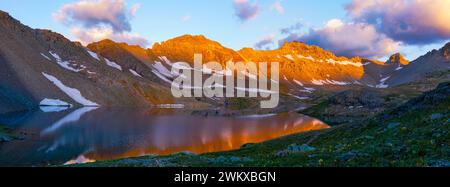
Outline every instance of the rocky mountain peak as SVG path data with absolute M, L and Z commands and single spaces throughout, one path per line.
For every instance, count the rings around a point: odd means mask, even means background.
M 0 27 L 8 28 L 12 28 L 14 29 L 19 28 L 24 26 L 20 23 L 20 22 L 9 15 L 9 13 L 5 12 L 0 10 Z M 23 30 L 22 28 L 21 30 Z
M 212 41 L 208 39 L 205 36 L 201 35 L 194 35 L 187 34 L 174 38 L 174 40 L 207 40 Z
M 215 41 L 211 40 L 207 38 L 202 35 L 184 35 L 159 43 L 155 43 L 152 48 L 148 50 L 150 55 L 151 54 L 156 57 L 160 57 L 165 56 L 174 61 L 194 62 L 193 61 L 194 54 L 203 54 L 203 61 L 207 62 L 210 61 L 216 61 L 222 63 L 224 63 L 230 60 L 239 61 L 243 60 L 241 56 L 235 51 L 231 49 L 227 48 L 223 46 L 219 43 Z
M 450 60 L 450 42 L 446 44 L 441 50 L 442 53 L 445 59 L 446 58 L 448 60 Z
M 111 45 L 115 44 L 115 42 L 109 39 L 103 39 L 103 40 L 89 44 L 90 45 L 94 44 L 99 45 Z
M 0 20 L 16 20 L 14 18 L 9 15 L 10 14 L 1 10 L 0 11 Z
M 302 58 L 306 57 L 307 58 L 313 58 L 320 61 L 320 60 L 325 61 L 332 59 L 334 60 L 341 61 L 346 61 L 361 62 L 361 58 L 355 57 L 351 59 L 346 57 L 339 57 L 337 56 L 333 53 L 322 48 L 318 46 L 313 45 L 309 45 L 302 42 L 297 42 L 293 41 L 295 42 L 288 42 L 284 43 L 282 47 L 277 50 L 279 53 L 286 54 L 296 54 Z
M 156 50 L 167 47 L 175 47 L 179 46 L 186 47 L 196 47 L 196 48 L 200 47 L 204 48 L 209 46 L 222 47 L 219 43 L 212 40 L 210 40 L 205 37 L 201 35 L 184 35 L 159 43 L 155 43 L 152 48 L 152 49 Z
M 386 63 L 387 64 L 395 64 L 408 65 L 410 63 L 406 58 L 405 59 L 403 55 L 399 53 L 396 53 L 391 56 L 390 57 Z
M 9 17 L 9 14 L 8 13 L 1 10 L 0 11 L 0 19 L 5 17 Z
M 282 45 L 280 49 L 289 49 L 302 47 L 306 47 L 309 45 L 304 44 L 306 43 L 295 41 L 291 42 L 286 42 Z

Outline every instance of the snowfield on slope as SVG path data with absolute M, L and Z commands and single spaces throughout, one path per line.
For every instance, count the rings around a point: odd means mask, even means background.
M 337 61 L 333 59 L 328 59 L 327 62 L 334 65 L 338 64 L 341 65 L 349 65 L 358 67 L 362 67 L 363 65 L 363 64 L 358 62 L 344 61 Z
M 351 83 L 339 81 L 326 79 L 327 80 L 317 80 L 313 79 L 311 82 L 312 84 L 321 86 L 324 85 L 328 84 L 329 85 L 339 85 L 343 86 L 346 85 L 350 85 Z
M 70 71 L 77 72 L 83 71 L 83 70 L 87 68 L 83 65 L 80 65 L 78 69 L 71 66 L 75 66 L 68 61 L 65 61 L 61 59 L 61 58 L 57 53 L 50 51 L 49 52 L 55 59 L 58 65 L 62 66 L 61 67 Z
M 385 83 L 390 77 L 390 76 L 387 77 L 383 78 L 379 81 L 381 82 L 375 87 L 378 88 L 387 88 L 390 86 Z
M 157 61 L 152 65 L 159 73 L 160 73 L 166 77 L 171 78 L 175 77 L 174 76 L 171 72 L 171 71 L 166 68 L 161 62 Z
M 48 56 L 42 53 L 40 53 L 41 55 L 42 56 L 47 59 L 47 60 L 52 61 Z
M 97 54 L 89 50 L 86 51 L 89 53 L 90 57 L 91 56 L 96 59 L 96 60 L 101 61 Z
M 129 69 L 130 73 L 131 73 L 135 76 L 142 78 L 142 76 L 138 73 L 135 71 L 131 69 Z
M 115 68 L 121 71 L 122 71 L 122 67 L 116 63 L 112 61 L 110 61 L 110 60 L 105 58 L 105 61 L 107 65 L 113 68 Z
M 295 60 L 292 56 L 293 55 L 285 55 L 284 57 L 292 61 L 296 61 Z
M 302 55 L 298 55 L 296 56 L 300 59 L 304 59 L 312 61 L 316 61 L 314 60 L 316 59 L 310 56 L 306 56 L 308 57 Z
M 403 67 L 401 66 L 398 67 L 394 70 L 397 71 L 403 69 Z
M 78 90 L 74 88 L 69 87 L 65 85 L 59 80 L 55 77 L 46 73 L 42 72 L 42 73 L 45 77 L 62 91 L 75 101 L 80 104 L 84 106 L 98 106 L 100 105 L 96 103 L 89 100 L 82 96 L 81 92 Z

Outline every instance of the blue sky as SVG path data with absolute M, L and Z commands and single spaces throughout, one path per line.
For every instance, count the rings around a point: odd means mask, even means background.
M 238 49 L 245 47 L 254 47 L 257 42 L 272 35 L 274 43 L 266 47 L 273 48 L 279 47 L 277 41 L 287 36 L 280 33 L 280 29 L 289 27 L 300 22 L 303 26 L 298 32 L 302 33 L 314 28 L 319 28 L 332 19 L 339 19 L 345 22 L 351 22 L 345 7 L 353 0 L 326 0 L 322 1 L 310 0 L 283 0 L 279 1 L 283 8 L 283 12 L 276 11 L 272 6 L 279 0 L 249 0 L 248 4 L 257 4 L 259 8 L 258 14 L 254 19 L 242 20 L 235 15 L 234 0 L 125 0 L 127 9 L 138 3 L 140 7 L 129 20 L 132 27 L 130 33 L 139 35 L 151 43 L 162 41 L 185 34 L 201 34 L 222 44 L 227 47 Z M 0 0 L 0 9 L 8 12 L 23 23 L 34 28 L 46 28 L 60 33 L 73 40 L 77 38 L 71 31 L 71 26 L 56 20 L 53 15 L 64 5 L 77 2 L 76 0 L 41 0 L 37 1 L 23 0 Z M 414 58 L 434 48 L 442 47 L 444 41 L 431 44 L 400 46 L 398 50 L 405 51 L 408 58 Z

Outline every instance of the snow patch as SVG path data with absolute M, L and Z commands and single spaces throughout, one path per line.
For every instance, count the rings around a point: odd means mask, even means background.
M 301 82 L 294 79 L 293 81 L 297 84 L 301 86 L 303 86 L 305 85 Z
M 304 86 L 305 90 L 311 91 L 315 91 L 317 89 L 305 87 Z
M 70 71 L 77 72 L 83 71 L 83 70 L 87 68 L 83 65 L 78 66 L 81 67 L 78 69 L 71 66 L 73 66 L 69 61 L 65 61 L 61 59 L 61 58 L 58 54 L 51 51 L 48 52 L 56 59 L 57 64 L 61 66 L 61 67 Z
M 381 82 L 375 87 L 378 88 L 387 88 L 390 86 L 385 83 L 390 77 L 390 76 L 387 77 L 383 78 L 379 81 Z
M 138 73 L 135 71 L 131 69 L 128 70 L 135 76 L 142 78 L 142 76 Z
M 362 67 L 364 65 L 358 62 L 346 61 L 337 61 L 333 59 L 328 59 L 327 62 L 334 65 L 338 64 L 343 65 L 350 65 L 358 67 Z
M 310 98 L 308 97 L 303 97 L 292 94 L 287 94 L 289 95 L 300 100 L 306 100 Z
M 161 74 L 157 71 L 156 70 L 152 70 L 153 73 L 165 82 L 169 83 L 170 84 L 173 82 L 171 81 L 165 77 L 165 76 Z
M 397 71 L 402 69 L 404 68 L 400 66 L 396 68 L 395 71 Z
M 160 73 L 165 76 L 171 78 L 173 78 L 174 77 L 171 72 L 171 71 L 166 68 L 161 62 L 157 61 L 152 65 L 159 73 Z
M 40 53 L 41 55 L 42 56 L 47 59 L 47 60 L 52 61 L 49 57 L 42 53 Z
M 78 90 L 74 88 L 69 87 L 65 85 L 59 80 L 55 77 L 51 75 L 42 72 L 43 75 L 56 86 L 62 91 L 75 101 L 84 106 L 99 106 L 98 104 L 89 100 L 82 96 L 81 92 Z
M 163 61 L 170 66 L 173 66 L 173 63 L 165 56 L 160 57 L 158 58 Z
M 304 90 L 300 90 L 300 92 L 312 93 L 316 90 L 314 88 L 304 87 Z
M 325 81 L 321 80 L 317 80 L 313 79 L 311 82 L 312 84 L 317 85 L 324 85 L 325 83 Z
M 121 71 L 122 71 L 122 67 L 116 63 L 112 61 L 110 61 L 110 60 L 105 58 L 105 61 L 108 66 L 115 68 Z
M 362 85 L 364 85 L 362 83 L 356 80 L 355 80 L 353 84 Z
M 324 84 L 333 85 L 339 85 L 344 86 L 342 85 L 347 85 L 351 84 L 351 83 L 340 81 L 325 79 L 327 80 L 317 80 L 313 79 L 311 82 L 313 83 L 311 84 L 320 85 L 326 85 Z
M 326 80 L 328 84 L 337 85 L 342 85 L 340 86 L 347 85 L 352 84 L 350 83 L 341 81 L 331 80 L 327 80 L 329 79 Z
M 94 75 L 98 73 L 87 70 L 87 73 L 90 74 Z
M 174 63 L 176 64 L 172 64 L 172 68 L 174 68 L 180 70 L 193 70 L 193 68 L 188 66 L 183 65 L 178 63 Z
M 284 57 L 292 61 L 294 61 L 294 57 L 293 59 L 292 55 L 285 55 Z
M 388 80 L 390 77 L 389 75 L 388 77 L 383 78 L 379 81 L 381 82 L 384 82 Z
M 314 58 L 310 56 L 306 57 L 302 55 L 297 55 L 298 58 L 303 59 L 310 60 L 311 61 L 315 61 L 315 58 Z
M 98 54 L 93 52 L 89 50 L 86 51 L 89 53 L 90 57 L 91 56 L 99 61 L 101 61 L 99 57 L 98 58 Z

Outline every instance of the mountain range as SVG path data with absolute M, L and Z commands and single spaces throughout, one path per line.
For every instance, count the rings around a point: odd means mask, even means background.
M 108 40 L 104 40 L 84 46 L 77 42 L 70 41 L 60 34 L 48 30 L 34 29 L 22 24 L 7 13 L 0 11 L 0 90 L 0 113 L 37 108 L 41 106 L 146 106 L 175 107 L 182 106 L 199 107 L 222 106 L 227 99 L 174 98 L 170 92 L 171 81 L 176 77 L 170 70 L 174 62 L 187 62 L 192 64 L 194 55 L 199 53 L 203 55 L 203 62 L 214 61 L 224 64 L 229 61 L 238 62 L 280 62 L 280 83 L 282 99 L 301 103 L 313 98 L 323 92 L 335 92 L 360 87 L 384 89 L 410 83 L 422 79 L 431 73 L 450 69 L 450 43 L 438 50 L 434 50 L 412 61 L 406 60 L 400 53 L 394 54 L 385 62 L 359 57 L 340 57 L 319 47 L 299 42 L 288 42 L 276 50 L 257 50 L 250 48 L 244 48 L 238 51 L 223 46 L 219 43 L 202 36 L 185 35 L 155 44 L 149 49 Z

